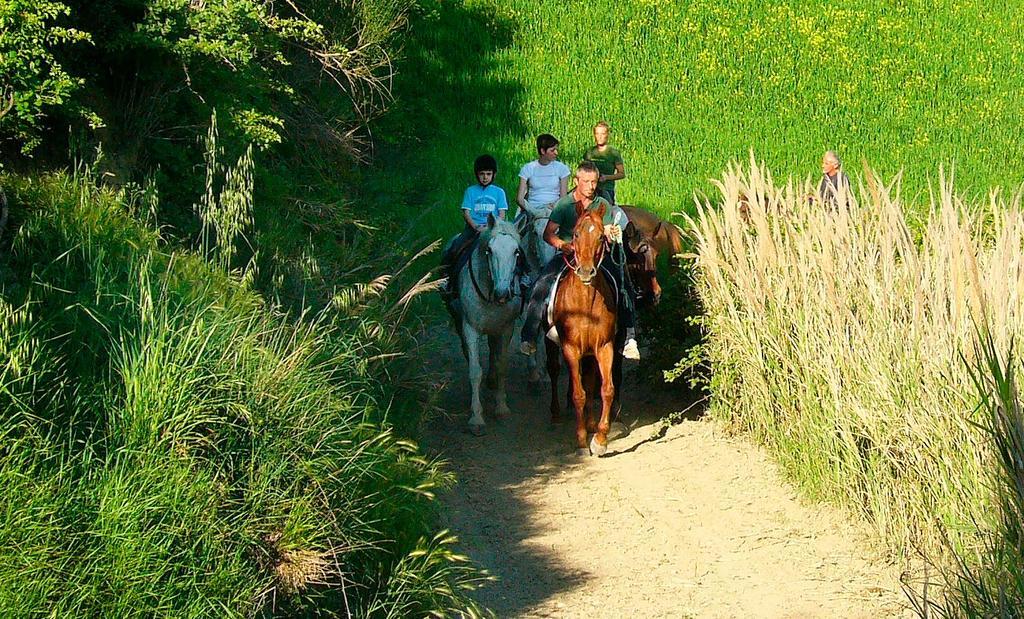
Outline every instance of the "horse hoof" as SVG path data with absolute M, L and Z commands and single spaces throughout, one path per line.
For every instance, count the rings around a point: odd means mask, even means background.
M 590 450 L 586 448 L 578 448 L 576 451 L 576 456 L 581 457 L 586 457 L 590 456 Z
M 495 416 L 500 419 L 508 419 L 511 415 L 511 410 L 507 408 L 495 408 Z
M 616 440 L 628 436 L 630 432 L 629 428 L 624 424 L 620 422 L 611 422 L 608 434 L 608 441 Z
M 597 437 L 596 435 L 591 439 L 589 452 L 594 456 L 599 457 L 604 455 L 607 451 L 607 445 L 602 445 L 597 441 Z
M 485 435 L 485 428 L 484 424 L 469 424 L 468 428 L 470 433 L 475 436 L 479 437 Z

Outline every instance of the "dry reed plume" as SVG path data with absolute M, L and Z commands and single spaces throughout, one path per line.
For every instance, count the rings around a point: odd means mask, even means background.
M 866 168 L 865 181 L 834 209 L 808 197 L 813 191 L 810 181 L 776 186 L 766 168 L 751 157 L 749 167 L 732 164 L 717 184 L 722 204 L 699 203 L 696 216 L 687 220 L 694 238 L 699 291 L 707 311 L 705 353 L 712 367 L 713 414 L 766 443 L 787 470 L 808 492 L 859 512 L 898 555 L 914 549 L 970 548 L 989 519 L 994 466 L 987 438 L 973 425 L 982 419 L 970 374 L 960 355 L 972 361 L 977 326 L 987 325 L 998 349 L 1004 351 L 1024 333 L 1024 272 L 1021 253 L 1024 222 L 1019 193 L 1008 199 L 994 191 L 981 203 L 964 204 L 953 191 L 952 179 L 941 174 L 922 226 L 911 226 L 899 193 L 899 178 L 887 185 Z

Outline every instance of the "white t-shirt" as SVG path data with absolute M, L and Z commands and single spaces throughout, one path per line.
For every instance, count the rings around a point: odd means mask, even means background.
M 560 181 L 570 175 L 570 170 L 565 164 L 556 160 L 546 165 L 541 165 L 538 161 L 534 160 L 523 165 L 518 176 L 526 180 L 528 189 L 526 199 L 528 205 L 532 208 L 540 208 L 558 201 L 559 197 Z

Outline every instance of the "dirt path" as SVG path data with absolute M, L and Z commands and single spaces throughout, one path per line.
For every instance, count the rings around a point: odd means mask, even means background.
M 655 396 L 643 399 L 629 377 L 622 418 L 634 428 L 630 435 L 611 443 L 610 457 L 579 459 L 572 454 L 570 423 L 553 428 L 548 424 L 546 380 L 540 387 L 526 385 L 523 358 L 516 356 L 511 373 L 515 383 L 508 396 L 513 418 L 497 422 L 489 414 L 493 399 L 486 396 L 487 435 L 477 438 L 463 431 L 468 415 L 468 382 L 462 357 L 446 358 L 450 373 L 442 401 L 451 418 L 436 420 L 426 448 L 448 459 L 460 482 L 446 497 L 449 525 L 460 537 L 463 550 L 501 579 L 477 594 L 500 617 L 908 617 L 896 570 L 872 561 L 866 543 L 838 513 L 798 501 L 763 451 L 741 440 L 726 438 L 714 422 L 689 420 L 671 427 L 659 439 L 660 419 L 682 407 Z

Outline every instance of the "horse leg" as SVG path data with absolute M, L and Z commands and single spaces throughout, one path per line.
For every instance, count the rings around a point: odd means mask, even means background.
M 567 364 L 571 387 L 573 392 L 573 403 L 576 416 L 576 439 L 577 449 L 575 453 L 579 456 L 590 454 L 587 445 L 587 432 L 584 417 L 584 407 L 586 396 L 581 377 L 580 358 L 579 352 L 573 348 L 563 344 L 562 352 Z
M 497 366 L 500 346 L 496 346 L 496 337 L 488 335 L 488 349 L 489 355 L 486 382 L 487 388 L 493 391 L 497 388 Z
M 552 424 L 560 422 L 560 409 L 557 395 L 558 385 L 558 381 L 561 365 L 561 361 L 558 346 L 545 338 L 545 349 L 547 369 L 551 388 L 551 400 L 550 404 L 551 420 Z
M 527 358 L 528 382 L 532 384 L 541 381 L 541 367 L 546 361 L 546 348 L 543 343 L 548 339 L 542 334 L 539 339 L 542 341 L 535 342 L 536 346 L 536 352 Z
M 572 381 L 570 380 L 568 384 L 567 384 L 565 396 L 566 400 L 566 404 L 565 405 L 567 410 L 573 410 L 575 405 L 574 404 L 574 394 Z
M 540 365 L 538 359 L 540 355 L 545 354 L 539 347 L 535 354 L 529 356 L 527 359 L 528 383 L 533 384 L 539 382 L 541 377 L 540 372 Z
M 594 415 L 594 399 L 593 395 L 597 393 L 599 382 L 598 370 L 596 366 L 596 360 L 592 357 L 588 357 L 581 361 L 581 371 L 585 392 L 590 396 L 585 400 L 584 411 L 587 432 L 592 433 L 596 432 L 596 415 Z
M 623 378 L 623 356 L 618 352 L 619 348 L 618 343 L 616 343 L 616 352 L 614 353 L 612 365 L 612 378 L 615 389 L 614 394 L 613 410 L 611 418 L 613 422 L 618 420 L 619 414 L 621 411 L 621 389 Z
M 468 322 L 463 323 L 464 342 L 468 355 L 469 375 L 471 391 L 471 416 L 469 422 L 470 431 L 476 436 L 483 435 L 485 423 L 482 414 L 482 407 L 480 399 L 480 386 L 482 375 L 479 356 L 479 334 Z
M 547 347 L 543 344 L 549 341 L 542 333 L 539 337 L 541 345 L 537 345 L 537 352 L 528 359 L 528 367 L 530 371 L 529 378 L 529 382 L 534 383 L 539 382 L 541 378 L 540 368 L 543 362 L 546 362 L 546 353 L 544 352 Z
M 630 432 L 629 428 L 619 420 L 622 404 L 621 400 L 623 379 L 623 357 L 619 351 L 619 343 L 617 342 L 615 348 L 616 351 L 613 356 L 612 375 L 614 390 L 614 396 L 612 406 L 610 430 L 608 435 L 610 441 L 627 436 Z
M 491 372 L 495 377 L 494 389 L 496 390 L 496 406 L 495 413 L 497 417 L 502 418 L 508 417 L 510 413 L 506 396 L 506 382 L 508 370 L 509 354 L 509 349 L 512 332 L 512 325 L 509 325 L 501 334 L 489 337 L 489 344 L 492 356 Z
M 571 380 L 566 388 L 566 409 L 571 411 L 574 407 L 574 394 L 572 385 Z M 585 362 L 582 358 L 580 362 L 581 368 L 581 375 L 582 377 L 583 366 Z
M 600 419 L 597 425 L 597 431 L 590 443 L 590 453 L 595 456 L 603 456 L 607 451 L 608 437 L 611 409 L 615 394 L 615 386 L 612 374 L 612 368 L 615 351 L 613 342 L 609 342 L 598 349 L 596 356 L 600 371 L 602 384 L 601 388 L 602 410 Z

